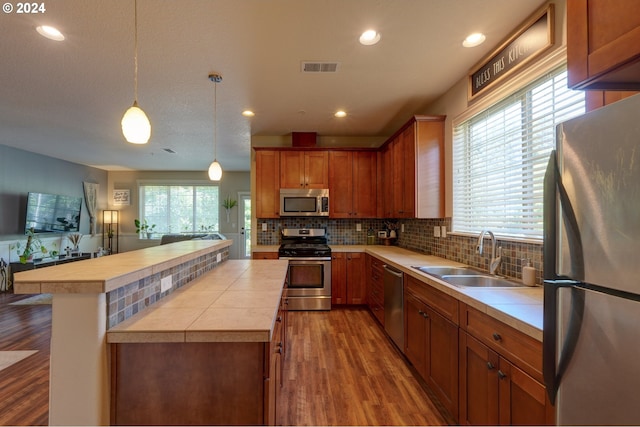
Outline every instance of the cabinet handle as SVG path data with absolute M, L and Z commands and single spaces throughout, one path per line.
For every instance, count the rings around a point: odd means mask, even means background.
M 418 312 L 421 316 L 425 318 L 425 319 L 428 318 L 428 314 L 425 312 L 421 310 L 418 311 Z
M 491 370 L 495 368 L 495 367 L 491 362 L 487 362 L 487 366 L 488 370 Z
M 282 322 L 282 316 L 278 316 L 277 318 L 277 322 Z
M 502 338 L 501 335 L 496 332 L 494 332 L 493 335 L 492 335 L 495 341 L 501 341 Z
M 497 373 L 499 378 L 499 379 L 503 380 L 504 379 L 508 376 L 503 372 L 500 370 L 499 369 Z

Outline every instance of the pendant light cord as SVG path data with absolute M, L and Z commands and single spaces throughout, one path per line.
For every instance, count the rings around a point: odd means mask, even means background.
M 217 159 L 217 82 L 214 81 L 214 118 L 213 122 L 214 126 L 214 161 L 218 160 Z
M 134 104 L 137 105 L 138 87 L 138 42 L 137 19 L 137 0 L 134 0 Z

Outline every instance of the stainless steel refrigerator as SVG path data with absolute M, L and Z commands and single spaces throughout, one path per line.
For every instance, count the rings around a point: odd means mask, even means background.
M 543 342 L 544 377 L 550 399 L 556 406 L 557 423 L 561 425 L 640 425 L 640 95 L 636 95 L 557 125 L 556 149 L 551 155 L 545 177 L 544 204 L 544 320 Z

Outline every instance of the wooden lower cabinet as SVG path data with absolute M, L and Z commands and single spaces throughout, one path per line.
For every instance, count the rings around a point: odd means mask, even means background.
M 366 274 L 368 287 L 367 292 L 367 300 L 369 309 L 381 325 L 384 326 L 385 319 L 384 304 L 383 262 L 382 261 L 368 254 L 367 254 L 365 259 L 366 267 Z
M 533 378 L 466 332 L 460 330 L 460 403 L 459 420 L 460 424 L 473 425 L 554 425 L 554 410 L 547 398 L 545 387 Z
M 421 295 L 412 293 L 410 284 L 414 279 L 409 277 L 405 293 L 405 354 L 416 370 L 440 402 L 455 420 L 458 416 L 458 326 L 444 317 L 421 299 Z
M 348 304 L 359 305 L 367 303 L 367 287 L 365 277 L 365 253 L 353 252 L 333 252 L 331 267 L 332 304 L 337 305 Z
M 278 252 L 252 252 L 252 259 L 278 259 Z
M 285 293 L 282 299 L 270 342 L 188 342 L 166 343 L 125 343 L 111 344 L 111 425 L 275 425 L 286 350 L 286 336 L 287 318 Z

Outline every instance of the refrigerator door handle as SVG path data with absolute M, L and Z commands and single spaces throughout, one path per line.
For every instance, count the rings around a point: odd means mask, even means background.
M 554 405 L 561 379 L 572 357 L 578 341 L 583 320 L 585 304 L 585 295 L 583 290 L 579 288 L 579 282 L 567 280 L 545 280 L 544 284 L 543 345 L 543 376 L 550 403 Z M 559 288 L 569 287 L 571 292 L 570 315 L 564 341 L 560 349 L 560 355 L 556 366 L 556 356 L 558 352 L 557 322 L 558 316 L 557 297 Z
M 550 273 L 555 277 L 547 277 L 547 273 L 544 278 L 552 280 L 560 278 L 583 281 L 585 277 L 584 272 L 584 257 L 581 236 L 576 215 L 563 182 L 558 166 L 556 150 L 552 150 L 545 178 L 545 190 L 544 199 L 545 207 L 543 215 L 545 224 L 547 225 L 549 237 L 545 229 L 544 241 L 547 242 L 547 236 L 551 239 L 548 243 L 553 246 L 553 251 L 554 259 L 550 265 L 554 268 Z M 557 260 L 556 256 L 558 237 L 557 216 L 557 209 L 556 194 L 560 201 L 560 206 L 562 210 L 562 219 L 565 229 L 570 258 L 570 277 L 557 276 Z M 544 246 L 546 263 L 546 251 L 552 247 Z M 547 209 L 546 202 L 550 203 L 551 209 Z

